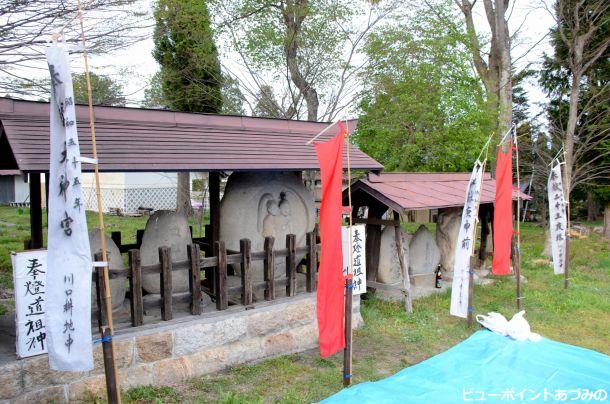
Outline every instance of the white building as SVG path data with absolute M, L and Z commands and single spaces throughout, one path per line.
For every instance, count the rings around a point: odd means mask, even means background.
M 24 177 L 21 175 L 12 173 L 8 170 L 7 170 L 0 174 L 0 205 L 9 204 L 29 204 L 29 185 L 24 181 Z
M 177 177 L 176 173 L 138 172 L 129 172 L 125 173 L 100 173 L 100 186 L 102 198 L 102 208 L 104 212 L 117 211 L 128 214 L 137 212 L 139 208 L 164 209 L 174 210 L 176 206 L 176 195 Z M 97 200 L 93 173 L 83 173 L 82 178 L 84 197 L 84 205 L 86 210 L 97 211 Z

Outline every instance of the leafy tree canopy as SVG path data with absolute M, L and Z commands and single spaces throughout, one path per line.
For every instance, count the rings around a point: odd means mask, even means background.
M 465 32 L 447 32 L 440 19 L 422 10 L 407 24 L 398 24 L 384 29 L 371 37 L 366 47 L 366 52 L 371 62 L 363 77 L 366 89 L 361 106 L 363 114 L 360 118 L 355 141 L 366 152 L 385 165 L 387 170 L 415 171 L 469 171 L 493 128 L 493 114 L 488 109 L 482 84 L 474 74 L 470 62 L 470 54 L 463 45 Z M 452 18 L 458 26 L 459 17 L 453 15 L 448 3 L 442 10 L 446 18 Z

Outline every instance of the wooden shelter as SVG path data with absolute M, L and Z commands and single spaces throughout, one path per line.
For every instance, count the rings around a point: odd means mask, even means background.
M 326 127 L 329 123 L 180 112 L 132 108 L 96 106 L 94 110 L 100 172 L 209 172 L 210 212 L 210 245 L 218 240 L 220 217 L 219 207 L 220 195 L 220 173 L 227 171 L 299 171 L 319 170 L 314 148 L 307 141 Z M 41 175 L 49 175 L 49 103 L 0 98 L 0 172 L 9 170 L 28 176 L 30 189 L 31 219 L 31 231 L 30 248 L 41 248 L 42 241 Z M 81 153 L 86 157 L 91 154 L 88 108 L 84 105 L 76 105 L 76 111 Z M 384 166 L 351 145 L 351 167 L 358 170 L 379 171 Z M 332 129 L 320 139 L 326 139 L 334 135 Z M 355 130 L 356 120 L 348 125 L 350 131 Z M 83 165 L 83 172 L 91 171 L 91 166 Z
M 471 173 L 410 173 L 396 173 L 368 174 L 366 178 L 357 181 L 351 186 L 353 210 L 355 216 L 361 208 L 367 208 L 367 217 L 355 217 L 353 222 L 366 224 L 366 250 L 367 286 L 388 290 L 389 286 L 377 282 L 377 272 L 379 264 L 379 251 L 381 239 L 381 226 L 390 225 L 398 229 L 400 225 L 400 215 L 410 211 L 454 208 L 464 206 L 467 187 Z M 486 246 L 487 238 L 491 231 L 493 214 L 493 204 L 495 196 L 495 182 L 490 173 L 484 173 L 479 214 L 479 222 L 482 228 L 480 241 L 479 258 L 482 262 L 486 257 Z M 528 200 L 532 198 L 516 189 L 513 194 L 513 200 L 519 195 L 521 199 Z M 398 246 L 400 243 L 398 230 L 395 237 Z M 347 191 L 344 191 L 343 198 L 347 201 Z M 403 274 L 408 273 L 407 268 L 403 268 Z M 388 210 L 392 210 L 392 216 L 388 215 Z M 393 218 L 388 220 L 383 217 Z

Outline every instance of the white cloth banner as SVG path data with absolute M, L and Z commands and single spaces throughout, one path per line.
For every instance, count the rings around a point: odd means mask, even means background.
M 47 257 L 47 250 L 30 250 L 25 252 L 11 253 L 11 258 L 13 270 L 15 304 L 16 336 L 16 349 L 18 357 L 22 358 L 47 353 L 46 327 L 45 316 Z
M 456 316 L 466 318 L 468 310 L 469 274 L 471 270 L 470 263 L 472 249 L 475 242 L 474 237 L 474 230 L 477 224 L 477 217 L 481 191 L 482 171 L 483 165 L 478 159 L 475 164 L 468 184 L 457 243 L 455 251 L 451 299 L 450 314 Z
M 552 257 L 554 272 L 556 274 L 563 274 L 565 270 L 565 260 L 567 227 L 566 204 L 563 189 L 561 168 L 560 164 L 554 162 L 550 172 L 548 182 L 549 220 L 551 240 Z
M 51 77 L 52 93 L 50 107 L 50 164 L 48 214 L 48 257 L 46 321 L 50 367 L 55 370 L 70 371 L 87 371 L 93 369 L 91 322 L 91 294 L 92 262 L 83 199 L 80 156 L 72 82 L 67 51 L 56 44 L 47 49 L 46 54 Z
M 353 294 L 356 295 L 361 294 L 366 292 L 366 266 L 365 243 L 365 225 L 352 225 L 352 240 L 351 244 L 352 252 L 353 284 Z M 342 246 L 343 268 L 343 274 L 346 275 L 349 273 L 349 261 L 350 257 L 349 252 L 350 245 L 349 241 L 349 226 L 342 226 Z

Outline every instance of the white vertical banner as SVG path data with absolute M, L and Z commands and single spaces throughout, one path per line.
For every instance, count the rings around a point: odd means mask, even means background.
M 349 226 L 342 226 L 342 243 L 343 273 L 345 277 L 350 271 L 349 260 L 350 262 L 350 247 L 352 251 L 351 255 L 353 272 L 353 294 L 358 295 L 366 292 L 366 265 L 365 242 L 365 224 L 352 225 L 352 238 L 350 243 L 350 235 Z
M 558 161 L 553 161 L 548 181 L 549 220 L 551 240 L 552 259 L 553 263 L 554 274 L 563 274 L 565 270 L 566 236 L 567 236 L 567 222 L 566 203 L 564 195 L 562 180 L 561 166 Z
M 91 322 L 91 291 L 92 265 L 81 181 L 81 166 L 72 83 L 67 50 L 54 44 L 47 49 L 46 54 L 51 78 L 52 92 L 50 107 L 50 168 L 48 212 L 48 257 L 46 321 L 50 367 L 55 370 L 70 371 L 87 371 L 93 369 Z
M 477 217 L 481 191 L 482 171 L 483 164 L 478 160 L 475 163 L 467 188 L 465 202 L 455 252 L 451 298 L 450 314 L 456 316 L 466 318 L 468 310 L 469 274 L 471 270 L 470 265 L 471 254 L 475 242 L 474 237 L 474 231 L 478 221 Z
M 16 345 L 17 357 L 22 358 L 47 353 L 47 345 L 45 313 L 47 260 L 47 250 L 30 250 L 25 252 L 11 253 L 13 272 L 15 303 L 16 337 Z

